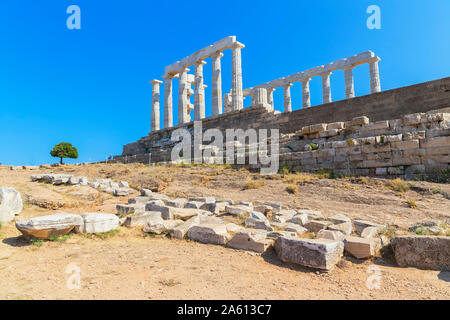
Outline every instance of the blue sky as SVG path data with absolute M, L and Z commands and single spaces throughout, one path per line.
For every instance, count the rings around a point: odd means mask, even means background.
M 59 161 L 48 154 L 50 150 L 57 142 L 71 142 L 79 149 L 79 159 L 66 161 L 70 163 L 104 160 L 109 154 L 121 154 L 123 144 L 135 141 L 150 131 L 151 86 L 148 82 L 163 75 L 164 67 L 226 36 L 233 35 L 246 46 L 242 51 L 243 81 L 245 88 L 369 50 L 381 57 L 380 70 L 382 91 L 450 76 L 450 0 L 399 0 L 247 1 L 243 0 L 211 1 L 160 1 L 40 0 L 2 0 L 0 6 L 0 164 L 34 165 Z M 369 94 L 368 65 L 362 65 L 355 70 L 355 95 Z M 67 8 L 71 3 L 81 7 L 81 30 L 70 30 L 66 28 Z M 367 15 L 366 10 L 369 5 L 378 5 L 381 9 L 381 30 L 369 30 L 366 26 Z M 222 62 L 223 92 L 229 92 L 231 85 L 231 51 L 226 51 Z M 331 80 L 333 100 L 344 99 L 343 72 L 335 72 Z M 311 105 L 321 104 L 321 80 L 318 76 L 311 81 Z M 207 61 L 205 73 L 207 116 L 210 112 L 211 62 Z M 301 108 L 301 86 L 297 83 L 291 89 L 294 110 Z M 275 90 L 275 109 L 282 110 L 282 90 Z

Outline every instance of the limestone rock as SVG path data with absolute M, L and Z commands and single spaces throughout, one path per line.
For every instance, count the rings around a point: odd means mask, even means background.
M 297 238 L 298 236 L 296 232 L 286 231 L 282 231 L 278 230 L 276 231 L 269 231 L 266 236 L 267 238 L 276 240 L 277 239 L 280 237 L 284 237 Z
M 308 224 L 309 219 L 307 214 L 303 213 L 304 214 L 298 214 L 292 217 L 291 219 L 287 220 L 287 222 L 292 223 L 298 224 L 302 226 L 304 226 L 307 222 Z
M 302 210 L 297 210 L 298 214 L 306 214 L 309 219 L 316 220 L 325 219 L 325 218 L 321 212 L 321 211 L 305 209 L 300 209 Z
M 249 217 L 259 220 L 264 221 L 268 221 L 268 220 L 264 214 L 260 212 L 254 211 L 252 211 L 249 216 Z
M 186 234 L 190 228 L 199 224 L 200 224 L 200 217 L 198 216 L 194 216 L 182 224 L 175 227 L 170 230 L 170 236 L 173 238 L 179 239 L 183 239 Z
M 380 229 L 377 227 L 367 227 L 362 230 L 361 235 L 362 238 L 372 238 L 376 237 Z
M 132 198 L 128 199 L 128 203 L 131 204 L 145 204 L 150 201 L 152 201 L 152 199 L 150 197 L 146 196 L 139 196 Z M 165 203 L 161 200 L 162 205 Z
M 269 231 L 273 231 L 273 226 L 272 228 L 268 220 L 261 220 L 250 217 L 247 217 L 245 221 L 245 226 L 249 228 L 260 229 L 266 230 Z
M 353 229 L 353 224 L 350 222 L 347 222 L 338 224 L 330 225 L 326 228 L 329 230 L 335 231 L 339 231 L 346 235 L 350 235 L 352 233 Z
M 140 213 L 139 213 L 135 215 L 127 217 L 123 225 L 127 227 L 131 227 L 144 226 L 151 221 L 158 219 L 158 218 L 162 220 L 160 212 L 152 211 L 148 211 Z
M 135 213 L 142 212 L 145 210 L 145 205 L 143 204 L 117 204 L 116 207 L 117 213 L 120 215 L 126 215 Z
M 400 236 L 391 238 L 390 242 L 392 247 L 397 264 L 402 267 L 410 266 L 425 269 L 450 271 L 450 237 L 442 236 Z
M 155 215 L 153 218 L 149 219 L 143 229 L 144 232 L 150 233 L 161 234 L 163 233 L 171 230 L 184 223 L 183 222 L 182 220 L 165 220 Z
M 167 206 L 178 208 L 184 208 L 186 203 L 187 203 L 187 199 L 181 198 L 177 198 L 172 200 L 167 200 L 166 203 Z
M 12 188 L 4 187 L 0 187 L 0 222 L 2 223 L 9 222 L 13 220 L 15 216 L 21 213 L 23 208 L 22 198 L 19 192 Z
M 345 237 L 345 236 L 342 232 L 338 231 L 326 230 L 323 229 L 319 231 L 316 236 L 317 239 L 327 239 L 339 241 L 343 241 Z
M 225 211 L 230 214 L 243 217 L 243 216 L 247 216 L 253 211 L 251 207 L 239 205 L 230 205 L 225 207 Z
M 223 224 L 202 224 L 191 227 L 188 231 L 187 235 L 189 239 L 203 243 L 225 245 L 230 238 L 230 236 L 227 232 L 226 226 Z
M 80 232 L 87 233 L 98 233 L 107 232 L 119 228 L 119 219 L 116 215 L 112 214 L 104 213 L 85 213 L 82 215 L 83 223 L 79 229 Z
M 240 231 L 236 233 L 233 237 L 227 244 L 227 246 L 233 248 L 237 249 L 254 251 L 260 253 L 264 253 L 269 247 L 273 245 L 273 240 L 266 238 L 266 232 L 252 231 L 246 230 L 244 231 Z
M 308 231 L 307 229 L 298 224 L 292 223 L 286 223 L 284 227 L 284 230 L 287 231 L 294 232 L 298 234 L 303 234 Z
M 57 214 L 37 217 L 26 220 L 21 220 L 16 222 L 16 227 L 24 236 L 28 238 L 47 239 L 52 236 L 62 236 L 67 234 L 71 231 L 83 225 L 83 219 L 80 215 L 74 214 L 62 213 Z
M 238 232 L 242 230 L 245 230 L 245 228 L 239 225 L 232 223 L 227 223 L 226 226 L 228 232 L 230 232 L 234 233 Z
M 327 221 L 312 220 L 308 222 L 303 226 L 311 232 L 318 232 L 323 229 L 326 229 L 329 224 L 330 226 L 331 222 Z
M 339 224 L 344 223 L 351 222 L 351 219 L 347 216 L 343 214 L 336 214 L 331 216 L 327 219 L 330 221 L 334 224 Z
M 198 202 L 209 203 L 216 202 L 215 197 L 211 197 L 213 196 L 209 197 L 193 197 L 189 198 L 189 201 L 194 201 Z
M 380 229 L 381 229 L 385 226 L 376 223 L 364 220 L 354 220 L 353 222 L 355 229 L 356 232 L 360 235 L 363 230 L 368 227 L 376 227 Z
M 381 240 L 378 238 L 363 238 L 350 236 L 346 236 L 344 241 L 345 245 L 345 251 L 353 256 L 358 259 L 363 259 L 372 257 L 378 254 L 378 253 L 381 248 Z
M 342 256 L 344 248 L 343 242 L 324 239 L 301 239 L 285 237 L 279 237 L 275 242 L 275 249 L 279 258 L 284 262 L 293 263 L 307 267 L 325 270 L 331 270 L 340 260 Z

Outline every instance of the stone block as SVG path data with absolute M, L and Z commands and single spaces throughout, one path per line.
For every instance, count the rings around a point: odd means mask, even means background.
M 226 226 L 223 224 L 201 224 L 192 227 L 188 230 L 187 235 L 189 239 L 203 243 L 212 244 L 225 245 L 231 237 L 227 232 Z
M 392 247 L 397 264 L 402 267 L 414 267 L 423 269 L 440 270 L 450 271 L 450 237 L 440 236 L 401 236 L 397 237 L 391 238 L 390 242 Z
M 15 223 L 16 228 L 27 238 L 48 239 L 53 236 L 62 236 L 67 234 L 73 230 L 79 228 L 84 224 L 83 219 L 80 215 L 64 213 L 57 214 L 37 217 L 26 220 L 20 220 Z
M 0 187 L 0 223 L 4 223 L 12 221 L 14 217 L 22 212 L 23 206 L 21 195 L 18 191 L 12 188 L 6 187 Z
M 332 223 L 328 221 L 326 221 L 312 220 L 308 222 L 303 226 L 311 232 L 318 232 L 323 229 L 326 229 L 328 225 L 331 225 Z
M 284 262 L 292 263 L 311 268 L 326 270 L 331 270 L 340 260 L 342 256 L 344 248 L 344 245 L 342 241 L 336 241 L 325 239 L 301 239 L 285 237 L 279 237 L 275 242 L 275 250 L 279 258 Z
M 116 215 L 112 214 L 104 213 L 84 213 L 82 215 L 83 223 L 79 229 L 80 232 L 87 233 L 102 233 L 110 231 L 119 228 L 119 219 Z
M 363 238 L 348 236 L 346 236 L 344 241 L 345 247 L 345 251 L 354 257 L 358 259 L 364 259 L 372 257 L 378 254 L 378 253 L 381 248 L 381 240 L 378 238 Z
M 355 229 L 356 232 L 360 235 L 365 228 L 370 227 L 375 227 L 380 229 L 380 230 L 385 227 L 386 226 L 384 226 L 380 224 L 365 220 L 354 220 L 353 222 Z
M 259 253 L 263 253 L 269 249 L 272 246 L 274 241 L 266 238 L 266 233 L 264 232 L 249 230 L 244 230 L 236 233 L 227 244 L 227 247 L 244 250 L 254 251 Z
M 339 231 L 346 235 L 350 235 L 353 231 L 353 226 L 351 222 L 343 222 L 345 223 L 334 224 L 327 227 L 328 230 L 337 231 Z
M 319 231 L 316 236 L 316 239 L 326 239 L 339 241 L 343 241 L 345 236 L 341 231 L 325 230 L 323 229 Z

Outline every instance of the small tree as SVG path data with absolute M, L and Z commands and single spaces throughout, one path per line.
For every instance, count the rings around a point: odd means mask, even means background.
M 52 157 L 56 157 L 60 158 L 60 164 L 63 164 L 63 158 L 68 158 L 77 159 L 78 157 L 78 152 L 76 148 L 69 143 L 63 142 L 54 146 L 50 153 Z

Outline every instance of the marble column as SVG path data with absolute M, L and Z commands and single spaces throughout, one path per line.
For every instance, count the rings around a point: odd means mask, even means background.
M 173 125 L 173 94 L 172 90 L 173 90 L 172 84 L 173 76 L 169 74 L 170 75 L 164 75 L 163 78 L 165 79 L 164 84 L 164 128 L 172 127 Z
M 178 124 L 189 122 L 188 117 L 187 119 L 188 113 L 188 87 L 189 87 L 187 79 L 187 72 L 190 70 L 187 68 L 185 68 L 180 71 L 179 76 L 178 102 Z
M 212 108 L 211 113 L 212 117 L 216 117 L 222 113 L 222 96 L 221 73 L 221 59 L 224 53 L 218 52 L 212 56 Z
M 199 61 L 195 63 L 195 84 L 194 107 L 194 121 L 200 120 L 205 118 L 205 87 L 203 81 L 203 66 L 207 63 L 204 61 Z
M 267 90 L 264 88 L 258 88 L 254 89 L 254 94 L 252 97 L 252 106 L 267 106 Z
M 352 66 L 342 69 L 344 70 L 345 84 L 345 91 L 346 99 L 353 98 L 355 95 L 354 89 L 353 72 L 353 66 Z
M 291 96 L 290 87 L 293 85 L 291 83 L 283 85 L 284 93 L 284 112 L 290 112 L 292 111 L 292 107 Z
M 242 43 L 236 42 L 232 48 L 232 110 L 239 110 L 243 108 L 243 89 L 242 76 L 241 53 L 241 49 L 245 47 Z
M 381 90 L 378 62 L 381 60 L 377 57 L 375 60 L 369 63 L 370 77 L 370 81 L 371 93 L 380 92 Z
M 310 98 L 310 90 L 309 83 L 311 79 L 310 78 L 306 78 L 308 79 L 301 80 L 302 84 L 302 96 L 303 108 L 306 108 L 311 107 Z
M 275 89 L 276 88 L 267 88 L 267 101 L 270 106 L 272 112 L 274 110 L 273 93 Z
M 330 103 L 331 103 L 332 100 L 331 97 L 330 78 L 331 72 L 327 72 L 322 74 L 321 73 L 322 81 L 323 99 L 323 104 Z
M 152 84 L 152 99 L 151 120 L 151 131 L 156 131 L 160 129 L 160 88 L 159 88 L 162 81 L 155 79 L 149 82 Z

